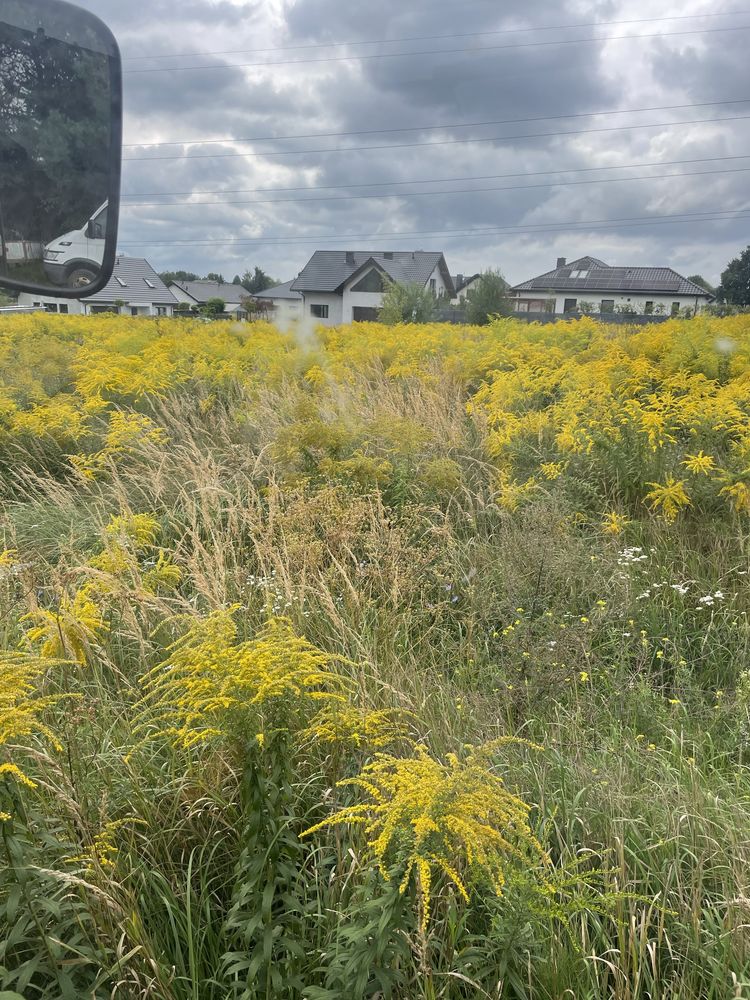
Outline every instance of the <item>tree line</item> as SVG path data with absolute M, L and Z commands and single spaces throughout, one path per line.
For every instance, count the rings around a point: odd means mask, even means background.
M 252 269 L 247 269 L 242 276 L 236 274 L 231 282 L 227 281 L 223 274 L 216 272 L 210 272 L 202 277 L 194 272 L 183 270 L 165 271 L 160 273 L 160 278 L 168 287 L 171 282 L 211 281 L 223 284 L 231 284 L 241 286 L 250 294 L 256 294 L 280 283 L 265 272 L 261 267 L 256 266 Z

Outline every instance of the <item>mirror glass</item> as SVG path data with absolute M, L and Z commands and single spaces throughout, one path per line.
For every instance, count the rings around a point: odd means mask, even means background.
M 115 252 L 119 190 L 120 63 L 116 44 L 109 30 L 94 16 L 60 0 L 2 0 L 0 7 L 0 281 L 2 285 L 69 297 L 94 292 L 110 275 Z

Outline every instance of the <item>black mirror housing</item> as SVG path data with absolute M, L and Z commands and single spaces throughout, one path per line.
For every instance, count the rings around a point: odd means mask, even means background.
M 0 287 L 64 298 L 81 298 L 101 290 L 111 278 L 116 254 L 119 211 L 122 138 L 122 71 L 118 44 L 102 20 L 65 0 L 2 0 L 0 7 Z

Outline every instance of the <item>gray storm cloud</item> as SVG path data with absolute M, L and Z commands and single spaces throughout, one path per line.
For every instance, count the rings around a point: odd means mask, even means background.
M 351 246 L 366 246 L 366 234 L 443 232 L 394 241 L 394 246 L 444 249 L 451 269 L 467 272 L 498 266 L 514 281 L 548 269 L 558 254 L 573 257 L 588 252 L 614 263 L 667 264 L 716 279 L 729 257 L 749 241 L 745 220 L 664 222 L 662 216 L 745 208 L 750 149 L 750 120 L 667 126 L 680 120 L 750 115 L 750 103 L 625 115 L 619 109 L 750 99 L 746 67 L 747 32 L 742 16 L 498 34 L 509 29 L 690 14 L 690 5 L 657 10 L 644 3 L 561 4 L 477 2 L 467 9 L 441 0 L 342 5 L 338 0 L 302 0 L 286 5 L 189 0 L 176 15 L 170 2 L 90 0 L 85 4 L 111 24 L 125 56 L 126 133 L 129 144 L 123 179 L 122 249 L 147 256 L 158 267 L 222 272 L 229 277 L 256 263 L 282 280 L 298 273 L 315 246 L 344 246 L 330 240 L 351 234 Z M 612 220 L 598 230 L 481 234 L 480 228 L 550 226 L 585 220 Z M 565 44 L 567 39 L 643 33 L 648 35 L 735 24 L 737 31 Z M 281 137 L 252 143 L 153 147 L 145 144 L 173 139 Z M 682 159 L 706 160 L 701 164 L 595 173 L 591 168 Z M 552 182 L 700 171 L 701 175 L 564 186 Z M 494 186 L 529 185 L 527 190 L 463 191 L 493 186 L 493 182 L 445 180 L 519 174 Z M 414 131 L 287 140 L 284 136 L 396 128 Z M 225 204 L 154 206 L 156 192 L 181 192 L 171 201 L 219 201 Z M 528 134 L 654 124 L 659 127 L 560 136 Z M 356 56 L 448 48 L 469 50 L 361 60 Z M 278 194 L 279 204 L 229 204 L 274 198 L 267 188 L 302 188 Z M 460 123 L 542 118 L 549 120 L 463 127 Z M 140 73 L 165 66 L 214 68 Z M 350 200 L 356 194 L 388 194 L 388 198 Z M 746 155 L 749 159 L 711 162 L 708 158 Z M 589 171 L 544 177 L 541 171 Z M 302 202 L 317 195 L 348 199 Z M 427 197 L 407 198 L 409 191 L 434 192 Z M 394 149 L 359 149 L 355 147 L 395 145 Z M 413 40 L 386 44 L 384 38 Z

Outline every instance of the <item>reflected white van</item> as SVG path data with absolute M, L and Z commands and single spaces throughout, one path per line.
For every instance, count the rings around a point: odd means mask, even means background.
M 68 232 L 55 239 L 45 246 L 43 259 L 45 273 L 53 283 L 70 287 L 83 287 L 91 283 L 98 277 L 104 255 L 108 202 L 105 202 L 91 217 L 81 229 Z

